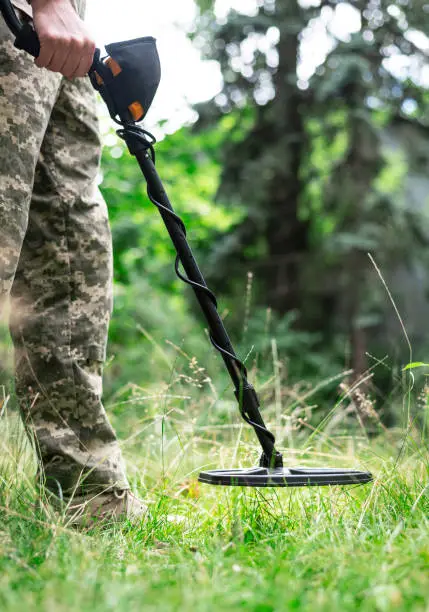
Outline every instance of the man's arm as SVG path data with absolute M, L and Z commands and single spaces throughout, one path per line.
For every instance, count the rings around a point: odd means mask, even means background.
M 40 56 L 34 61 L 38 67 L 44 67 L 55 72 L 59 72 L 68 78 L 82 77 L 86 75 L 92 64 L 95 48 L 95 43 L 88 33 L 83 22 L 77 14 L 69 0 L 31 0 L 33 15 L 34 26 L 39 38 L 41 46 Z

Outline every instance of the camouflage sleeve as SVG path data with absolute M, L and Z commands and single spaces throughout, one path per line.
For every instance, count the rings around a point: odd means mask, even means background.
M 12 5 L 17 9 L 22 12 L 29 17 L 32 18 L 32 8 L 30 2 L 30 0 L 11 0 Z

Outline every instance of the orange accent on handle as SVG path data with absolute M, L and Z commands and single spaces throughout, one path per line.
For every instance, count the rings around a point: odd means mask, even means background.
M 122 68 L 120 66 L 113 58 L 109 57 L 105 60 L 105 64 L 108 66 L 112 73 L 115 77 L 121 73 L 122 72 Z
M 140 102 L 136 101 L 131 104 L 128 108 L 133 118 L 136 122 L 141 120 L 143 118 L 144 114 L 144 110 Z
M 96 80 L 98 84 L 99 86 L 100 84 L 100 86 L 104 84 L 104 82 L 101 76 L 96 72 L 95 73 Z
M 122 69 L 118 63 L 112 58 L 108 56 L 104 62 L 107 67 L 109 68 L 113 75 L 115 77 L 121 73 Z M 104 84 L 104 81 L 102 77 L 96 72 L 95 71 L 95 75 L 98 85 L 101 85 L 100 86 Z

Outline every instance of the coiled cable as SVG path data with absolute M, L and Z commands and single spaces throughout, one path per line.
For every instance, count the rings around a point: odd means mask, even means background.
M 138 150 L 144 149 L 150 157 L 155 166 L 156 156 L 154 145 L 157 143 L 155 137 L 149 132 L 140 126 L 133 124 L 121 124 L 121 129 L 117 130 L 118 136 L 127 143 L 127 144 L 132 155 Z M 180 258 L 177 254 L 175 262 L 175 272 L 179 279 L 199 292 L 203 292 L 212 302 L 216 309 L 218 308 L 217 299 L 213 292 L 206 286 L 191 280 L 180 271 Z M 247 370 L 243 362 L 235 355 L 217 343 L 211 332 L 209 334 L 210 340 L 215 349 L 226 359 L 230 360 L 236 367 L 240 376 L 243 381 L 247 379 Z M 157 208 L 170 216 L 178 225 L 186 239 L 187 231 L 184 222 L 175 212 L 158 201 L 153 195 L 148 184 L 147 191 L 149 199 Z M 267 436 L 274 444 L 275 440 L 274 436 L 268 429 L 257 423 L 251 420 L 244 410 L 243 402 L 239 401 L 239 408 L 242 418 L 255 429 Z

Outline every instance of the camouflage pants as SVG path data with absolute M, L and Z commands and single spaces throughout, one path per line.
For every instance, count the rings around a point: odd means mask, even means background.
M 11 36 L 0 17 L 0 310 L 9 294 L 11 298 L 10 328 L 15 350 L 16 388 L 25 425 L 35 445 L 47 486 L 54 492 L 69 496 L 75 489 L 94 492 L 113 487 L 120 489 L 128 488 L 118 442 L 101 403 L 102 371 L 111 306 L 112 261 L 110 232 L 106 206 L 96 186 L 99 165 L 100 147 L 94 95 L 88 79 L 69 80 L 34 66 L 32 58 L 14 49 Z

